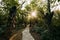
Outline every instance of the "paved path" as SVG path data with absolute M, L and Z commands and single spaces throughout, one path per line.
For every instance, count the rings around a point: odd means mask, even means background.
M 30 33 L 29 32 L 29 25 L 27 25 L 27 26 L 23 32 L 22 33 L 22 40 L 34 40 L 34 39 Z

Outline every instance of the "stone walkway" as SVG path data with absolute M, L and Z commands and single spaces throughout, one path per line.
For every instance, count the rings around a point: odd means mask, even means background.
M 34 39 L 30 33 L 29 30 L 29 25 L 27 25 L 27 26 L 22 33 L 22 40 L 34 40 Z

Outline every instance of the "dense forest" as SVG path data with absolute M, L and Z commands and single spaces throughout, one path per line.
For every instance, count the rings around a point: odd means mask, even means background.
M 31 35 L 36 39 L 34 40 L 60 40 L 60 0 L 0 0 L 0 40 L 9 40 L 11 37 L 12 36 L 16 33 L 18 33 L 19 30 L 21 34 L 22 30 L 24 30 L 28 24 L 29 25 L 30 25 L 29 29 L 30 27 L 30 31 Z M 41 39 L 38 39 L 34 36 L 36 36 L 39 38 Z M 36 35 L 32 34 L 35 33 L 36 33 Z M 40 36 L 37 36 L 38 34 Z M 19 40 L 18 38 L 17 40 Z

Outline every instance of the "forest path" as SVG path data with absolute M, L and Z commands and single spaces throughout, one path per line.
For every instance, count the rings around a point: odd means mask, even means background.
M 30 32 L 29 28 L 29 25 L 27 25 L 27 26 L 24 30 L 23 32 L 22 30 L 22 40 L 34 40 L 34 39 L 30 33 L 29 30 Z
M 29 30 L 30 32 L 29 25 L 27 25 L 26 28 L 21 31 L 22 30 L 20 30 L 9 39 L 10 40 L 34 40 L 34 39 L 30 33 Z

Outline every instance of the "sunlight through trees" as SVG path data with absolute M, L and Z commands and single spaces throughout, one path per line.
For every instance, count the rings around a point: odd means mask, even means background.
M 60 29 L 59 31 L 60 27 L 60 0 L 0 0 L 0 40 L 9 40 L 9 39 L 13 34 L 18 33 L 16 32 L 23 29 L 29 24 L 31 24 L 30 30 L 32 35 L 32 32 L 34 35 L 34 33 L 38 34 L 33 36 L 41 35 L 40 36 L 41 40 L 60 40 L 60 37 L 57 35 L 60 35 Z M 8 25 L 10 26 L 7 26 Z

